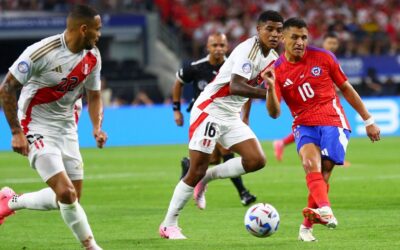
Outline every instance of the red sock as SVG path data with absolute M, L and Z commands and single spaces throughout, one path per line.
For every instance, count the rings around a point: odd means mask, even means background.
M 308 197 L 307 207 L 314 208 L 318 208 L 318 206 L 316 202 L 314 200 L 311 194 L 309 192 Z M 308 228 L 312 228 L 313 226 L 313 225 L 312 221 L 311 221 L 306 218 L 305 217 L 302 224 L 306 227 Z
M 322 174 L 319 172 L 312 172 L 306 175 L 306 180 L 309 191 L 318 207 L 329 206 L 330 206 L 327 189 L 328 189 L 327 185 L 323 178 Z
M 294 137 L 293 133 L 290 133 L 288 136 L 283 139 L 283 142 L 285 146 L 294 142 L 295 140 L 294 141 Z

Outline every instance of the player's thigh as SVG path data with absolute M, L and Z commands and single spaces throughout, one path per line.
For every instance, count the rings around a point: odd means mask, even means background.
M 350 131 L 346 129 L 341 128 L 332 126 L 325 126 L 321 127 L 322 134 L 321 141 L 321 150 L 322 158 L 332 161 L 335 165 L 343 165 L 348 144 L 350 136 Z
M 210 160 L 209 164 L 212 165 L 216 165 L 220 163 L 221 162 L 221 158 L 222 156 L 220 152 L 219 147 L 223 147 L 218 143 L 216 143 L 216 145 L 211 155 L 210 156 Z
M 206 113 L 202 112 L 196 112 L 192 111 L 191 116 L 191 122 L 189 130 L 189 149 L 202 152 L 206 154 L 212 154 L 212 153 L 221 134 L 221 125 L 219 120 L 214 117 L 210 116 Z
M 28 159 L 32 168 L 36 170 L 44 182 L 47 182 L 50 178 L 59 173 L 65 170 L 63 162 L 60 147 L 60 140 L 54 137 L 50 136 L 42 135 L 36 133 L 34 134 L 28 134 L 27 137 L 29 144 L 30 150 L 28 155 Z
M 217 149 L 221 157 L 222 156 L 227 155 L 231 153 L 232 153 L 229 149 L 225 148 L 219 143 L 217 143 L 216 147 L 216 151 Z
M 239 154 L 243 157 L 242 154 L 247 155 L 252 149 L 246 149 L 239 145 L 250 144 L 257 147 L 253 150 L 257 152 L 254 153 L 258 153 L 262 152 L 261 147 L 258 141 L 256 136 L 249 126 L 243 122 L 240 118 L 229 122 L 225 122 L 219 141 L 222 147 L 229 149 Z
M 69 135 L 64 136 L 62 153 L 63 163 L 65 167 L 67 174 L 72 181 L 75 181 L 82 180 L 84 175 L 83 162 L 79 147 L 79 144 L 77 135 L 73 134 L 69 134 Z

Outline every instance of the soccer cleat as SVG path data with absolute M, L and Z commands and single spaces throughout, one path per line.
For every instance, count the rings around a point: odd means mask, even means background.
M 205 194 L 207 187 L 202 181 L 199 181 L 197 185 L 195 186 L 194 190 L 193 197 L 196 203 L 198 208 L 203 210 L 204 209 L 206 208 L 206 201 Z
M 15 193 L 11 188 L 7 187 L 3 187 L 0 191 L 0 225 L 4 223 L 5 218 L 9 216 L 14 214 L 15 212 L 14 210 L 10 209 L 8 205 L 8 201 L 15 195 Z
M 180 228 L 176 226 L 172 226 L 166 227 L 162 225 L 160 225 L 159 229 L 159 233 L 162 238 L 164 238 L 172 240 L 176 240 L 187 239 L 181 232 L 181 230 Z
M 190 159 L 187 157 L 183 157 L 181 161 L 181 166 L 182 170 L 180 179 L 184 178 L 188 171 L 190 166 Z
M 313 230 L 312 228 L 308 228 L 303 225 L 300 225 L 298 240 L 300 240 L 306 242 L 313 242 L 318 240 L 313 236 Z
M 252 194 L 247 190 L 246 190 L 242 192 L 241 192 L 240 196 L 241 202 L 244 206 L 246 206 L 256 201 L 256 196 Z
M 274 154 L 275 156 L 278 161 L 282 161 L 283 158 L 284 146 L 283 140 L 276 140 L 274 141 L 273 142 Z
M 312 222 L 322 224 L 328 227 L 329 228 L 335 228 L 338 224 L 337 220 L 336 220 L 330 207 L 326 206 L 323 207 L 314 209 L 312 208 L 304 208 L 303 211 L 303 216 Z

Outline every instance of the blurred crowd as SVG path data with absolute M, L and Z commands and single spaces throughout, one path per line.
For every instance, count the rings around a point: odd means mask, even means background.
M 215 31 L 221 31 L 227 34 L 231 49 L 242 41 L 256 33 L 255 24 L 259 13 L 264 10 L 275 10 L 279 12 L 286 18 L 297 16 L 304 18 L 308 24 L 310 33 L 311 43 L 317 46 L 321 45 L 323 35 L 329 31 L 335 32 L 340 40 L 341 44 L 338 54 L 346 56 L 376 54 L 394 54 L 400 52 L 400 0 L 394 0 L 154 0 L 157 6 L 163 21 L 171 27 L 181 32 L 183 37 L 192 41 L 187 47 L 189 53 L 197 57 L 204 51 L 202 47 L 208 35 Z
M 153 0 L 0 0 L 0 11 L 8 11 L 12 10 L 17 11 L 49 11 L 64 12 L 68 11 L 71 6 L 75 4 L 88 4 L 94 6 L 101 11 L 145 11 L 152 10 L 153 6 Z

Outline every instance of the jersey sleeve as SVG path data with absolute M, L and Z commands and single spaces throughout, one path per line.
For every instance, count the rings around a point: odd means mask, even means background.
M 254 65 L 250 59 L 243 56 L 236 56 L 235 60 L 234 58 L 234 63 L 232 69 L 232 74 L 240 75 L 248 80 L 252 79 L 251 78 L 252 73 L 254 70 Z
M 280 85 L 281 87 L 281 82 L 279 76 L 278 78 L 276 73 L 277 73 L 275 70 L 275 89 L 277 97 L 279 102 L 281 102 L 281 92 Z
M 193 80 L 194 73 L 194 69 L 192 65 L 191 64 L 186 66 L 185 66 L 180 69 L 176 72 L 176 78 L 182 83 L 189 83 L 193 81 L 194 79 Z
M 37 46 L 33 45 L 25 49 L 25 50 L 13 64 L 9 69 L 9 71 L 22 85 L 26 85 L 26 84 L 32 76 L 39 73 L 40 71 L 41 66 L 43 63 L 43 59 L 40 59 L 34 62 L 31 60 L 30 55 L 31 55 L 34 50 L 35 52 L 36 47 Z
M 102 62 L 100 54 L 98 50 L 96 52 L 97 62 L 96 66 L 94 68 L 87 78 L 85 82 L 85 87 L 86 89 L 96 91 L 101 90 L 101 66 Z
M 332 54 L 330 54 L 330 61 L 329 59 L 330 67 L 330 75 L 336 85 L 338 86 L 342 85 L 346 80 L 347 82 L 347 78 L 342 69 L 336 57 Z

